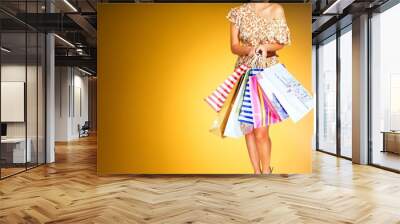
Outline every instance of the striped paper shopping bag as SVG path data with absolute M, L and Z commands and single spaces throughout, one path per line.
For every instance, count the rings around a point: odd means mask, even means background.
M 209 96 L 204 99 L 216 112 L 220 111 L 228 95 L 241 76 L 246 73 L 246 72 L 249 68 L 245 65 L 240 65 L 242 66 L 237 67 L 234 71 L 223 83 L 219 85 L 217 89 L 212 92 Z

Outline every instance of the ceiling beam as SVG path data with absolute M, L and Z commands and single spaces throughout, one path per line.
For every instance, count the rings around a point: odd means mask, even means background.
M 55 65 L 58 66 L 72 66 L 87 67 L 94 71 L 96 71 L 97 66 L 97 62 L 96 57 L 86 56 L 55 56 Z
M 91 25 L 86 18 L 79 14 L 68 14 L 67 16 L 78 25 L 82 28 L 82 30 L 86 32 L 93 40 L 94 38 L 94 42 L 96 42 L 97 35 L 97 31 L 96 28 Z

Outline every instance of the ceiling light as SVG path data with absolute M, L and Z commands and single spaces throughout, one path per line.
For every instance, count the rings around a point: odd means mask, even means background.
M 10 53 L 12 51 L 6 48 L 2 47 L 1 46 L 1 51 L 3 51 L 7 53 Z
M 83 49 L 79 48 L 77 48 L 76 51 L 78 55 L 83 55 L 84 54 Z
M 85 70 L 78 67 L 77 67 L 79 71 L 80 71 L 88 75 L 92 76 L 93 74 Z
M 65 4 L 67 4 L 74 12 L 78 12 L 78 10 L 67 0 L 63 0 Z
M 70 42 L 60 36 L 56 34 L 53 35 L 62 41 L 66 44 L 73 48 L 75 48 L 75 45 L 74 45 Z

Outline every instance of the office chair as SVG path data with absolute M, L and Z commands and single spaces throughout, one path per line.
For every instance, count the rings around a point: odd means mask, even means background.
M 84 137 L 85 137 L 89 136 L 89 132 L 90 128 L 89 121 L 85 121 L 85 122 L 80 128 L 80 125 L 78 125 L 79 133 L 79 138 Z

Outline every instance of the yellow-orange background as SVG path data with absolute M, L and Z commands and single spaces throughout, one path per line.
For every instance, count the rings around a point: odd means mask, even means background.
M 98 174 L 124 174 L 128 173 L 141 174 L 188 174 L 233 174 L 252 173 L 244 138 L 236 139 L 221 139 L 208 131 L 216 114 L 202 99 L 212 91 L 232 72 L 236 57 L 230 52 L 229 39 L 229 21 L 225 18 L 229 9 L 239 4 L 99 4 L 98 19 L 98 164 Z M 275 173 L 311 173 L 311 149 L 313 116 L 310 112 L 304 119 L 295 124 L 289 120 L 270 128 L 272 141 L 272 164 Z M 292 36 L 292 44 L 279 52 L 280 58 L 295 76 L 307 89 L 311 90 L 311 12 L 309 4 L 283 4 Z

